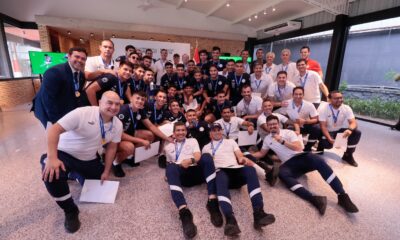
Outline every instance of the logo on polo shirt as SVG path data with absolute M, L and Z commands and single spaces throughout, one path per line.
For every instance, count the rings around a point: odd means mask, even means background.
M 104 83 L 108 82 L 108 78 L 104 77 L 100 80 Z

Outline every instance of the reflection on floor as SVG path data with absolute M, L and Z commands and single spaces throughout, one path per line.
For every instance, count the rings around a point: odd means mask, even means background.
M 82 228 L 74 235 L 65 233 L 63 226 L 64 217 L 61 211 L 47 193 L 40 179 L 39 157 L 46 149 L 43 128 L 26 107 L 20 107 L 13 111 L 0 113 L 0 174 L 1 178 L 0 189 L 0 239 L 62 239 L 66 238 L 87 239 L 183 239 L 178 213 L 173 204 L 167 185 L 164 181 L 164 171 L 158 167 L 155 160 L 149 160 L 136 168 L 125 167 L 127 176 L 120 180 L 120 186 L 115 205 L 79 203 Z M 345 213 L 337 204 L 337 199 L 334 193 L 317 173 L 313 172 L 299 180 L 313 192 L 328 196 L 328 205 L 325 217 L 320 217 L 316 210 L 290 192 L 280 182 L 273 188 L 262 182 L 262 189 L 266 211 L 275 214 L 277 221 L 260 232 L 253 229 L 251 205 L 245 188 L 232 191 L 232 202 L 242 234 L 242 239 L 400 239 L 399 221 L 400 205 L 400 196 L 398 188 L 400 184 L 400 167 L 399 154 L 400 132 L 392 131 L 385 127 L 363 122 L 359 122 L 363 135 L 355 156 L 359 164 L 358 169 L 340 162 L 341 152 L 337 150 L 325 153 L 326 160 L 342 181 L 346 190 L 360 209 L 360 213 L 351 215 Z M 198 228 L 198 239 L 223 239 L 223 229 L 217 229 L 210 223 L 206 207 L 206 185 L 183 190 L 194 216 L 194 221 Z M 79 198 L 80 186 L 76 183 L 71 182 L 70 187 L 75 200 Z

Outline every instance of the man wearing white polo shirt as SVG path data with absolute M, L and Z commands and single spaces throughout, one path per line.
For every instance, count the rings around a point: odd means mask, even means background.
M 247 130 L 250 136 L 253 133 L 254 129 L 254 124 L 241 118 L 233 116 L 232 115 L 231 107 L 227 106 L 225 106 L 222 110 L 222 118 L 216 121 L 218 123 L 223 127 L 223 136 L 228 139 L 230 139 L 237 140 L 239 135 L 240 127 L 242 126 L 247 127 Z
M 321 77 L 315 72 L 311 70 L 307 70 L 307 61 L 304 59 L 298 59 L 296 64 L 298 71 L 298 75 L 295 76 L 294 82 L 296 86 L 300 86 L 304 88 L 304 100 L 305 100 L 314 104 L 317 109 L 321 101 L 321 91 L 327 98 L 329 93 L 328 89 L 322 81 Z
M 85 69 L 85 74 L 87 81 L 91 81 L 101 75 L 106 73 L 116 75 L 116 73 L 114 67 L 114 61 L 112 58 L 112 56 L 114 52 L 114 44 L 111 40 L 107 39 L 102 41 L 100 47 L 99 45 L 100 55 L 98 56 L 88 57 L 86 62 Z
M 238 116 L 242 117 L 245 120 L 249 121 L 253 121 L 255 122 L 259 115 L 262 111 L 262 98 L 258 96 L 252 96 L 252 90 L 250 86 L 251 85 L 244 85 L 241 91 L 242 99 L 237 105 L 236 111 Z
M 297 74 L 298 76 L 298 71 L 296 67 L 296 63 L 290 61 L 291 55 L 291 51 L 288 49 L 283 49 L 281 52 L 281 57 L 282 63 L 277 66 L 277 72 L 282 71 L 288 72 L 287 73 L 287 80 L 290 82 L 294 83 L 295 77 Z
M 255 95 L 259 95 L 261 98 L 265 98 L 268 96 L 267 92 L 270 85 L 272 85 L 273 81 L 270 75 L 266 74 L 263 70 L 262 64 L 256 63 L 254 65 L 254 73 L 251 74 L 250 79 L 251 87 L 252 91 Z
M 154 66 L 153 66 L 156 73 L 156 85 L 159 86 L 160 86 L 161 82 L 161 79 L 166 72 L 165 68 L 165 64 L 168 60 L 167 61 L 168 54 L 168 50 L 166 49 L 161 49 L 160 53 L 161 57 L 159 60 L 154 63 Z
M 268 97 L 272 100 L 274 107 L 278 108 L 281 107 L 286 107 L 288 106 L 288 102 L 292 97 L 292 93 L 295 86 L 292 82 L 287 81 L 287 74 L 285 71 L 281 71 L 277 73 L 277 81 L 270 85 L 268 89 Z
M 359 166 L 352 156 L 358 143 L 361 137 L 361 132 L 357 128 L 357 123 L 355 117 L 351 108 L 347 105 L 343 104 L 343 95 L 338 91 L 332 91 L 329 95 L 330 104 L 326 104 L 322 106 L 318 109 L 319 115 L 319 120 L 321 129 L 323 135 L 318 147 L 318 151 L 322 151 L 326 148 L 332 148 L 336 137 L 338 133 L 344 133 L 343 137 L 347 139 L 347 148 L 342 158 L 346 162 L 355 167 Z
M 266 123 L 266 118 L 271 115 L 274 115 L 278 117 L 280 125 L 280 129 L 285 127 L 290 123 L 288 118 L 283 115 L 279 113 L 273 113 L 273 105 L 270 99 L 264 99 L 262 107 L 263 111 L 260 115 L 257 120 L 257 126 L 258 134 L 262 140 L 269 134 Z
M 276 75 L 279 71 L 276 64 L 274 64 L 275 54 L 274 52 L 268 52 L 266 55 L 266 62 L 263 66 L 264 72 L 270 76 L 273 80 L 274 81 L 276 81 Z
M 55 200 L 58 205 L 64 210 L 65 216 L 64 226 L 67 232 L 74 233 L 80 228 L 79 214 L 79 210 L 72 198 L 67 181 L 69 172 L 76 172 L 81 176 L 88 179 L 101 179 L 102 182 L 109 178 L 112 162 L 115 156 L 117 149 L 117 145 L 121 140 L 122 128 L 122 124 L 116 116 L 120 108 L 120 97 L 114 92 L 109 91 L 104 93 L 99 102 L 99 107 L 93 106 L 78 108 L 68 113 L 49 129 L 48 134 L 48 153 L 41 156 L 41 161 L 43 172 L 43 180 L 49 193 Z M 96 151 L 106 145 L 105 158 L 105 165 L 101 164 L 101 159 Z

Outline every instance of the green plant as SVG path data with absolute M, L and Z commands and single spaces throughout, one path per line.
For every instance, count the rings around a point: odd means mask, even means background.
M 344 80 L 342 81 L 341 82 L 338 90 L 343 93 L 348 87 L 348 85 L 347 81 Z
M 388 101 L 383 101 L 379 99 L 376 98 L 372 99 L 365 100 L 359 99 L 346 99 L 346 103 L 353 109 L 353 112 L 362 115 L 390 120 L 394 120 L 398 119 L 400 112 L 400 102 Z

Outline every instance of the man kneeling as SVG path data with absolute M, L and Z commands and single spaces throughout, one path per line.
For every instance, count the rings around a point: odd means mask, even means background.
M 181 186 L 189 187 L 207 182 L 208 193 L 209 197 L 207 204 L 207 208 L 210 214 L 212 224 L 217 227 L 221 227 L 223 223 L 222 216 L 220 212 L 216 195 L 215 176 L 215 169 L 212 157 L 208 154 L 201 155 L 198 142 L 195 138 L 186 138 L 187 132 L 185 124 L 181 122 L 176 122 L 173 129 L 176 142 L 167 144 L 164 149 L 166 154 L 167 161 L 166 174 L 168 182 L 171 192 L 172 198 L 176 206 L 179 210 L 179 213 L 182 224 L 184 235 L 188 238 L 193 238 L 197 233 L 197 229 L 193 222 L 193 218 L 192 214 L 188 208 L 182 190 Z
M 203 154 L 211 154 L 213 157 L 215 165 L 217 169 L 216 176 L 217 194 L 221 209 L 226 219 L 226 223 L 224 231 L 225 235 L 230 236 L 236 236 L 241 232 L 233 213 L 230 197 L 229 188 L 238 188 L 246 184 L 247 184 L 248 192 L 252 203 L 254 220 L 254 229 L 260 229 L 264 226 L 271 224 L 275 221 L 275 217 L 271 214 L 265 213 L 263 209 L 264 205 L 259 182 L 254 168 L 250 166 L 242 166 L 251 161 L 242 155 L 244 154 L 240 150 L 238 144 L 232 139 L 223 139 L 222 128 L 219 123 L 213 123 L 210 128 L 210 132 L 211 142 L 203 148 Z

